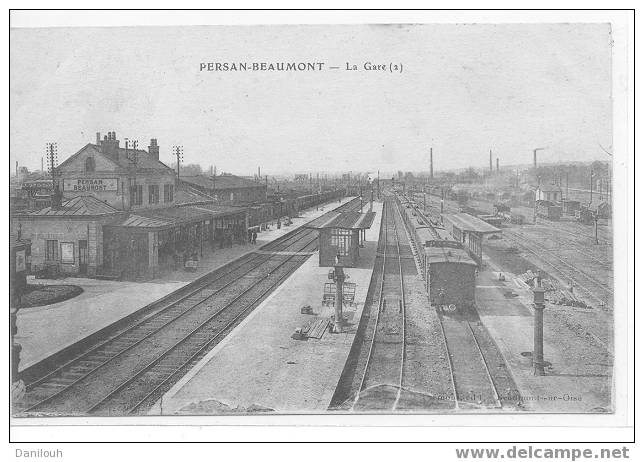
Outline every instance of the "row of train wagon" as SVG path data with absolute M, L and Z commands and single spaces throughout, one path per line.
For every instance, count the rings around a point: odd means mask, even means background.
M 431 305 L 445 311 L 452 311 L 473 306 L 475 302 L 475 295 L 477 264 L 471 257 L 461 242 L 454 239 L 448 231 L 432 222 L 422 213 L 417 205 L 403 197 L 396 196 L 396 200 L 399 206 L 403 219 L 418 252 L 426 290 L 429 296 Z
M 264 203 L 248 206 L 249 228 L 254 228 L 266 223 L 277 220 L 281 217 L 295 217 L 303 210 L 335 200 L 344 196 L 344 190 L 334 190 L 332 191 L 323 191 L 319 193 L 310 194 L 294 197 L 288 197 L 278 200 L 268 201 Z

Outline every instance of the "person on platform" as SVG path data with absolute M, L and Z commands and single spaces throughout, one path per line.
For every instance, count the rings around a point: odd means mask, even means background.
M 257 238 L 257 232 L 255 231 L 253 231 L 252 236 L 252 243 L 255 244 L 256 244 Z

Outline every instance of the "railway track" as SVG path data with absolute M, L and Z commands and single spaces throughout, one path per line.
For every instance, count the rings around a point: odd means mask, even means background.
M 567 281 L 572 281 L 576 284 L 575 287 L 582 291 L 590 298 L 600 303 L 600 305 L 612 307 L 613 295 L 613 289 L 602 281 L 589 274 L 582 271 L 550 250 L 543 247 L 539 247 L 527 241 L 509 233 L 505 233 L 505 237 L 518 246 L 533 254 L 538 259 L 554 270 L 556 276 L 560 277 L 564 283 Z
M 364 392 L 379 398 L 380 404 L 390 403 L 389 408 L 394 410 L 399 399 L 403 383 L 403 375 L 405 355 L 405 301 L 404 280 L 400 255 L 400 246 L 395 221 L 392 220 L 393 206 L 391 200 L 386 200 L 383 213 L 384 231 L 383 235 L 385 243 L 382 254 L 382 266 L 377 301 L 377 311 L 371 332 L 368 352 L 364 368 L 354 403 L 354 409 Z M 387 396 L 378 396 L 383 394 Z
M 298 229 L 261 248 L 262 254 L 250 254 L 214 272 L 197 287 L 190 290 L 183 290 L 177 299 L 153 308 L 125 326 L 121 326 L 84 351 L 65 361 L 28 383 L 26 396 L 17 410 L 22 415 L 38 414 L 73 415 L 81 414 L 118 415 L 145 413 L 154 402 L 228 333 L 267 295 L 307 259 L 317 247 L 315 233 L 310 230 Z M 342 209 L 357 208 L 358 203 L 354 201 L 342 205 Z M 288 254 L 265 254 L 288 249 Z
M 459 308 L 459 311 L 444 312 L 437 307 L 441 335 L 444 347 L 447 352 L 455 409 L 477 409 L 502 408 L 516 392 L 516 386 L 512 377 L 498 348 L 479 319 L 475 309 Z M 417 214 L 430 229 L 434 235 L 438 236 L 431 223 L 421 210 L 416 209 Z M 435 210 L 430 206 L 430 213 Z

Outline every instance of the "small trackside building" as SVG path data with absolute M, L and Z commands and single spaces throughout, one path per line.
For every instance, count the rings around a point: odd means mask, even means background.
M 477 217 L 467 213 L 458 213 L 454 214 L 443 214 L 445 227 L 457 241 L 465 244 L 472 258 L 480 265 L 482 264 L 482 241 L 484 236 L 489 234 L 502 233 L 500 229 L 484 221 Z
M 49 207 L 36 211 L 23 212 L 12 215 L 12 226 L 14 232 L 31 241 L 31 273 L 44 272 L 51 276 L 57 273 L 92 276 L 97 274 L 103 263 L 103 238 L 102 233 L 103 225 L 110 223 L 126 214 L 92 196 L 79 196 L 63 202 L 59 207 Z
M 312 221 L 305 226 L 319 231 L 319 267 L 330 267 L 336 265 L 336 258 L 339 257 L 339 263 L 345 267 L 357 267 L 359 259 L 359 249 L 363 239 L 363 232 L 371 227 L 375 217 L 375 212 L 361 213 L 357 211 L 350 212 L 334 213 L 331 217 L 325 216 Z

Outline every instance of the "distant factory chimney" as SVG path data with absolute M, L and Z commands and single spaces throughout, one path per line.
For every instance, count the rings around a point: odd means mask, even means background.
M 434 178 L 433 173 L 433 149 L 434 148 L 430 147 L 430 179 L 432 179 Z
M 490 172 L 494 171 L 493 170 L 492 150 L 490 148 L 489 159 L 489 166 Z
M 499 159 L 497 156 L 496 161 L 496 169 L 498 175 L 499 172 Z
M 101 145 L 101 136 L 100 132 L 96 132 L 96 145 L 99 146 Z
M 150 145 L 148 147 L 148 152 L 151 158 L 152 158 L 158 161 L 159 159 L 159 147 L 157 143 L 157 139 L 153 137 L 150 141 Z
M 536 148 L 533 152 L 533 167 L 536 171 L 537 167 L 537 150 Z

